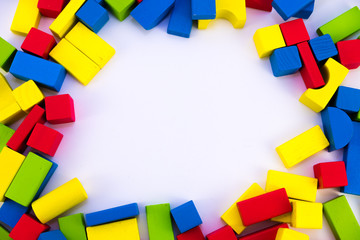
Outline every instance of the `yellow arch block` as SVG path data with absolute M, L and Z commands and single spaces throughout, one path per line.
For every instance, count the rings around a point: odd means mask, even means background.
M 90 227 L 87 227 L 87 232 L 88 240 L 108 240 L 112 239 L 135 240 L 140 240 L 139 232 L 138 228 L 137 219 L 133 218 L 134 219 L 130 219 L 102 225 Z
M 254 42 L 259 56 L 261 58 L 267 57 L 271 55 L 275 49 L 281 48 L 286 46 L 281 30 L 279 24 L 274 25 L 258 29 L 255 33 L 253 37 Z
M 40 20 L 40 13 L 38 7 L 37 9 L 38 0 L 19 0 L 19 1 L 10 29 L 14 33 L 26 36 L 32 27 L 37 28 Z
M 276 238 L 275 240 L 308 240 L 310 239 L 309 236 L 305 234 L 291 229 L 285 228 L 280 228 L 277 233 Z

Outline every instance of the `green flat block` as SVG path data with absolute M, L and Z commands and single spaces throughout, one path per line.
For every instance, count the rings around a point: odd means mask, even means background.
M 327 34 L 329 34 L 334 42 L 335 43 L 342 40 L 360 30 L 360 11 L 358 7 L 356 6 L 327 23 L 322 26 L 318 28 L 317 32 L 319 36 Z
M 13 239 L 9 237 L 9 233 L 6 229 L 1 226 L 0 227 L 0 240 L 11 240 Z
M 110 11 L 118 20 L 122 21 L 127 18 L 135 5 L 135 0 L 105 0 L 105 5 Z
M 12 136 L 14 134 L 15 130 L 12 129 L 3 124 L 0 123 L 0 153 L 2 150 L 6 145 L 9 140 Z
M 360 239 L 360 227 L 351 209 L 345 196 L 341 196 L 334 199 L 323 204 L 324 210 L 324 214 L 337 240 L 351 240 Z
M 64 217 L 58 219 L 59 226 L 62 233 L 63 233 L 67 240 L 87 240 L 86 229 L 84 218 L 84 215 L 81 213 L 77 214 L 76 214 Z
M 170 204 L 161 204 L 157 205 L 152 205 L 146 206 L 147 223 L 148 227 L 149 237 L 150 240 L 174 240 L 174 236 L 171 219 L 170 210 Z
M 31 152 L 30 152 L 25 159 L 17 174 L 13 180 L 5 195 L 8 198 L 14 201 L 23 206 L 28 207 L 31 203 L 48 173 L 52 166 L 51 162 Z
M 10 67 L 16 53 L 16 48 L 2 38 L 0 36 L 0 67 L 7 72 L 9 71 Z

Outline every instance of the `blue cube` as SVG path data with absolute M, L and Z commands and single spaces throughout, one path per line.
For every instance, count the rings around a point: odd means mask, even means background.
M 338 108 L 343 110 L 348 113 L 358 113 L 360 110 L 360 91 L 359 89 L 342 86 L 341 85 L 338 89 L 336 96 L 335 105 Z
M 180 232 L 183 233 L 198 226 L 203 223 L 196 208 L 193 201 L 190 201 L 186 203 L 171 210 L 171 214 L 175 222 L 178 227 Z
M 41 234 L 40 235 L 38 239 L 39 240 L 66 240 L 66 239 L 63 233 L 59 230 L 55 230 L 53 231 L 45 232 Z
M 298 49 L 296 46 L 291 46 L 289 47 L 283 47 L 285 48 L 276 49 L 270 57 L 270 60 L 272 69 L 274 76 L 278 77 L 292 74 L 298 71 L 302 66 L 302 64 Z
M 107 23 L 109 19 L 109 15 L 106 9 L 99 4 L 99 3 L 94 0 L 89 0 L 84 3 L 84 5 L 77 11 L 76 16 L 81 22 L 94 32 L 98 33 L 103 26 Z
M 9 199 L 6 199 L 0 209 L 0 222 L 4 223 L 13 228 L 17 223 L 20 220 L 21 216 L 27 212 L 28 208 L 21 205 Z
M 326 35 L 321 36 L 310 40 L 309 43 L 312 50 L 317 61 L 322 61 L 335 56 L 338 55 L 338 51 L 330 35 L 326 33 Z

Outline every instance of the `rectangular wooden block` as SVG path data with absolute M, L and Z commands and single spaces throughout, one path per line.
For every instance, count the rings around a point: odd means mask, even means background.
M 52 163 L 52 165 L 49 171 L 41 185 L 35 196 L 33 200 L 34 201 L 38 199 L 45 188 L 55 172 L 58 167 L 58 164 L 38 154 L 36 154 L 43 158 L 47 160 Z
M 170 210 L 170 204 L 160 204 L 156 205 L 152 205 L 146 206 L 147 224 L 148 225 L 149 239 L 154 240 L 174 240 L 174 236 L 171 219 Z
M 12 23 L 10 30 L 14 32 L 14 33 L 26 36 L 32 27 L 37 28 L 40 20 L 40 13 L 38 8 L 37 7 L 38 0 L 19 0 L 18 4 Z
M 18 119 L 22 114 L 23 113 L 20 107 L 16 101 L 15 98 L 12 93 L 12 90 L 5 77 L 0 73 L 0 97 L 1 95 L 0 102 L 0 123 L 5 124 L 9 124 Z
M 272 3 L 273 8 L 274 8 L 285 21 L 294 16 L 307 6 L 312 3 L 312 0 L 294 0 L 290 1 L 286 0 L 274 0 Z
M 360 89 L 347 87 L 345 86 L 340 86 L 338 89 L 337 94 L 336 92 L 335 107 L 336 107 L 343 110 L 348 113 L 358 113 L 360 110 Z
M 27 214 L 24 214 L 16 225 L 12 230 L 9 235 L 12 239 L 16 240 L 19 239 L 34 240 L 38 240 L 39 237 L 41 233 L 47 231 L 49 228 L 49 226 L 40 223 Z
M 13 90 L 13 94 L 15 98 L 15 99 L 23 111 L 27 112 L 27 113 L 37 104 L 41 103 L 45 97 L 42 92 L 33 80 L 29 80 Z
M 259 231 L 243 237 L 240 237 L 239 240 L 275 240 L 278 230 L 282 228 L 288 228 L 288 224 L 283 223 L 283 224 L 276 225 Z
M 284 228 L 280 228 L 277 233 L 276 238 L 275 240 L 308 240 L 310 239 L 309 236 L 303 233 L 290 229 Z
M 177 235 L 177 240 L 203 240 L 205 239 L 203 234 L 201 228 L 198 226 L 182 234 Z
M 318 179 L 319 185 L 319 189 L 328 188 L 334 188 L 343 187 L 347 185 L 348 185 L 346 170 L 345 164 L 344 161 L 337 161 L 335 162 L 324 162 L 314 165 L 313 170 L 314 168 L 314 176 Z
M 192 28 L 193 20 L 192 22 L 191 1 L 189 0 L 176 0 L 175 3 L 174 8 L 171 14 L 167 31 L 168 34 L 189 38 Z
M 114 239 L 123 239 L 140 240 L 138 226 L 136 217 L 131 219 L 125 220 L 91 227 L 87 227 L 87 232 L 88 240 Z
M 322 203 L 314 203 L 302 201 L 297 201 L 293 203 L 293 207 L 292 218 L 291 223 L 292 227 L 299 228 L 318 229 L 322 229 L 323 223 L 323 207 Z
M 11 65 L 13 59 L 16 53 L 16 48 L 2 38 L 0 36 L 0 69 L 1 67 L 4 71 L 8 72 Z
M 15 131 L 16 130 L 11 129 L 11 128 L 6 126 L 6 125 L 0 123 L 0 153 L 2 150 L 6 145 L 9 140 L 13 135 Z
M 360 65 L 360 39 L 352 39 L 354 40 L 339 41 L 336 45 L 338 50 L 340 63 L 346 67 L 351 70 L 354 69 L 358 68 Z
M 216 1 L 214 0 L 192 0 L 192 19 L 195 20 L 206 19 L 204 20 L 211 19 L 215 19 L 216 17 Z
M 67 240 L 87 240 L 86 229 L 85 221 L 84 220 L 84 216 L 82 213 L 78 213 L 73 215 L 62 217 L 58 219 L 59 227 L 62 233 L 63 233 Z
M 218 229 L 211 233 L 206 236 L 207 240 L 225 240 L 223 239 L 230 240 L 237 240 L 237 238 L 234 232 L 230 226 L 225 226 L 219 229 Z

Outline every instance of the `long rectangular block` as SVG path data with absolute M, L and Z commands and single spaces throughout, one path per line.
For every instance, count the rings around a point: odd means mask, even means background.
M 168 26 L 167 33 L 170 34 L 179 36 L 189 38 L 192 28 L 193 21 L 192 20 L 191 4 L 191 0 L 176 0 L 175 3 L 173 11 L 172 11 Z
M 66 238 L 68 240 L 87 240 L 86 229 L 86 225 L 84 219 L 84 215 L 81 213 L 77 214 L 76 214 L 68 216 L 62 217 L 58 219 L 59 227 L 62 232 Z
M 0 209 L 0 220 L 3 224 L 4 223 L 13 228 L 15 226 L 22 216 L 24 214 L 28 211 L 28 208 L 21 205 L 9 199 L 6 199 Z M 1 236 L 0 239 L 2 239 Z
M 5 77 L 0 73 L 0 97 L 1 95 L 0 102 L 0 123 L 5 124 L 9 124 L 18 119 L 22 115 L 22 111 L 15 98 L 12 93 L 12 90 Z
M 123 239 L 140 240 L 138 226 L 136 217 L 131 219 L 125 220 L 112 223 L 105 224 L 97 226 L 87 227 L 87 232 L 88 240 L 112 239 Z
M 283 224 L 276 225 L 259 231 L 243 237 L 240 237 L 239 240 L 275 240 L 276 238 L 277 233 L 279 229 L 284 228 L 288 229 L 288 224 L 283 223 Z
M 32 27 L 37 28 L 40 20 L 40 13 L 38 7 L 37 9 L 38 0 L 19 0 L 17 8 L 10 28 L 14 33 L 22 35 L 27 35 L 30 30 Z
M 11 65 L 13 59 L 16 53 L 16 48 L 2 38 L 0 36 L 0 69 L 1 67 L 4 71 L 8 72 Z
M 149 239 L 154 240 L 174 240 L 174 234 L 173 232 L 170 211 L 170 204 L 159 204 L 157 205 L 152 205 L 146 206 L 147 223 L 148 227 Z
M 13 135 L 15 131 L 11 128 L 1 123 L 0 124 L 0 153 L 2 150 L 6 145 L 9 140 Z
M 43 158 L 47 160 L 52 163 L 52 165 L 49 171 L 41 185 L 35 196 L 33 200 L 34 200 L 38 199 L 41 194 L 45 188 L 55 172 L 58 167 L 58 164 L 38 154 L 36 154 Z
M 192 0 L 192 19 L 195 20 L 206 19 L 204 20 L 211 19 L 215 19 L 216 17 L 216 4 L 215 0 Z

